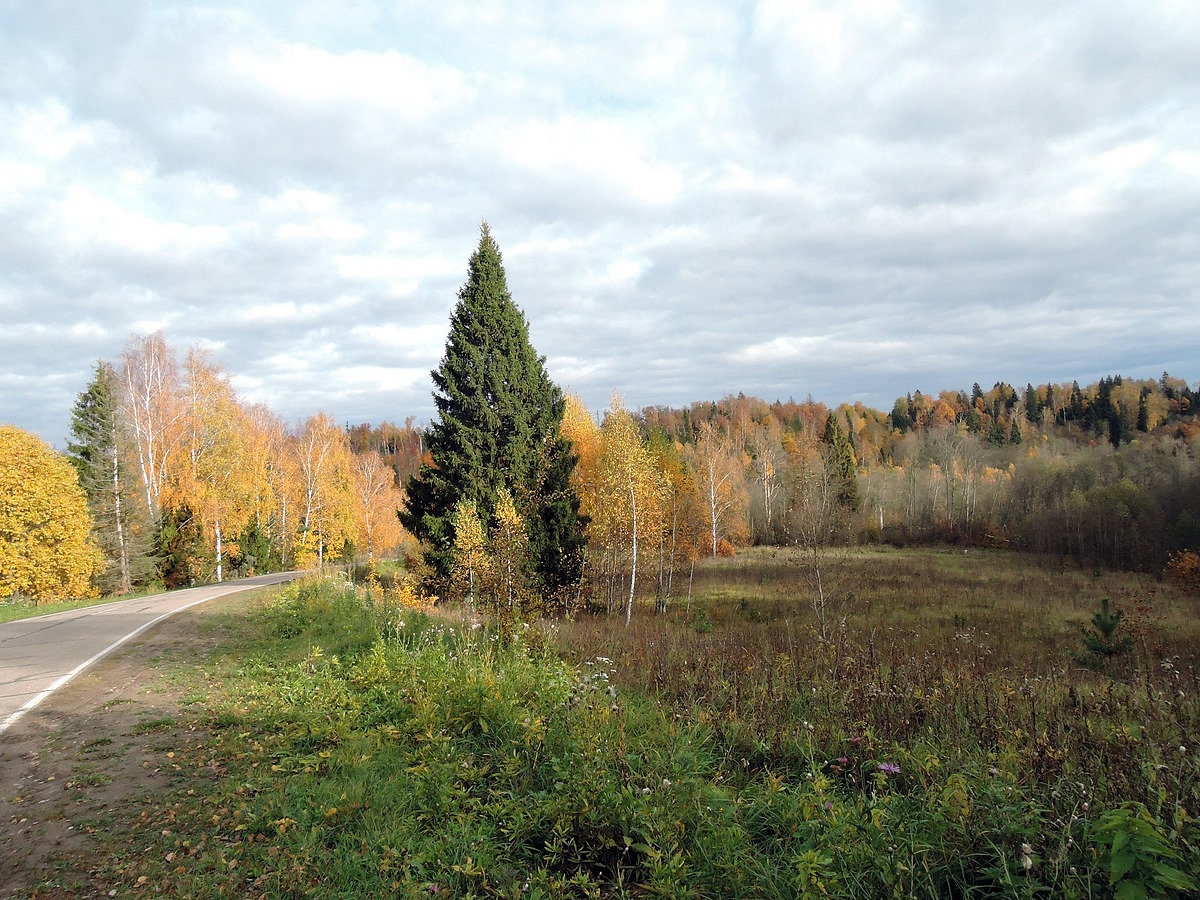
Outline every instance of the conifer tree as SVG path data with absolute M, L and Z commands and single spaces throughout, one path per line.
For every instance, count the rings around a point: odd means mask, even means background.
M 104 567 L 96 577 L 97 585 L 104 594 L 126 594 L 135 586 L 148 582 L 155 573 L 155 561 L 151 552 L 151 529 L 143 509 L 138 505 L 135 481 L 130 479 L 125 463 L 119 423 L 118 379 L 111 364 L 100 360 L 91 383 L 78 396 L 72 413 L 71 430 L 72 440 L 68 441 L 68 457 L 75 468 L 94 521 L 93 539 L 104 555 Z
M 831 466 L 831 473 L 838 483 L 838 498 L 840 505 L 849 510 L 857 510 L 859 503 L 859 498 L 857 478 L 857 463 L 853 449 L 837 415 L 829 412 L 826 422 L 823 440 L 827 447 L 827 457 Z
M 474 501 L 483 521 L 493 521 L 500 489 L 507 489 L 528 534 L 527 550 L 537 581 L 550 590 L 573 583 L 579 578 L 584 537 L 578 499 L 569 481 L 575 462 L 569 442 L 559 434 L 566 402 L 560 389 L 547 377 L 544 362 L 529 342 L 527 321 L 508 291 L 500 251 L 485 222 L 478 247 L 470 258 L 467 281 L 459 291 L 442 362 L 432 374 L 438 418 L 431 424 L 426 441 L 433 464 L 424 465 L 408 488 L 408 503 L 401 518 L 404 525 L 427 545 L 426 559 L 442 577 L 451 572 L 454 540 L 453 513 L 460 499 Z

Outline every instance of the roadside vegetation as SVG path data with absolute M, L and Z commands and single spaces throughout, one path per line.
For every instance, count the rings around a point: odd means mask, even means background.
M 1196 599 L 1139 576 L 1051 572 L 1016 554 L 913 551 L 847 552 L 832 560 L 830 590 L 845 597 L 833 638 L 822 642 L 797 553 L 759 551 L 699 566 L 692 602 L 659 615 L 640 607 L 630 621 L 588 614 L 518 626 L 505 638 L 466 607 L 425 608 L 404 582 L 370 580 L 363 586 L 313 578 L 287 588 L 239 628 L 245 644 L 228 648 L 193 678 L 186 728 L 209 734 L 172 759 L 182 774 L 178 789 L 142 817 L 146 853 L 104 856 L 99 873 L 145 896 L 743 897 L 986 896 L 1032 897 L 1189 896 L 1200 881 L 1200 719 Z M 1131 644 L 1111 657 L 1088 650 L 1083 637 L 1106 595 Z

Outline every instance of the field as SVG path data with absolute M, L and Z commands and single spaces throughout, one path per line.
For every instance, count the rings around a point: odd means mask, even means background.
M 189 740 L 160 746 L 180 780 L 170 794 L 139 812 L 136 857 L 102 846 L 93 859 L 95 880 L 126 885 L 129 896 L 758 897 L 1091 897 L 1188 896 L 1200 880 L 1199 600 L 1146 577 L 1051 568 L 1013 554 L 918 550 L 830 552 L 820 559 L 825 608 L 814 610 L 811 562 L 791 551 L 760 549 L 698 566 L 690 603 L 680 580 L 665 615 L 639 608 L 631 621 L 584 616 L 530 625 L 509 643 L 463 610 L 401 611 L 390 599 L 334 582 L 304 581 L 224 630 L 233 641 L 181 674 L 189 697 L 176 719 Z M 1113 636 L 1131 641 L 1112 657 L 1084 650 L 1083 633 L 1106 595 L 1125 616 Z

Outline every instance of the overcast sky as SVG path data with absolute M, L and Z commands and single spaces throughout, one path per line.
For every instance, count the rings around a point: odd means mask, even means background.
M 432 416 L 430 370 L 440 362 L 452 307 L 485 219 L 501 246 L 511 291 L 554 380 L 600 410 L 615 388 L 631 407 L 746 395 L 864 402 L 887 411 L 901 394 L 1007 382 L 1092 381 L 1105 374 L 1200 378 L 1200 3 L 1180 2 L 655 2 L 266 2 L 250 4 L 0 0 L 0 416 L 62 447 L 72 405 L 98 358 L 116 360 L 131 334 L 163 329 L 172 347 L 211 347 L 246 401 L 262 401 L 293 422 L 322 408 L 346 423 Z

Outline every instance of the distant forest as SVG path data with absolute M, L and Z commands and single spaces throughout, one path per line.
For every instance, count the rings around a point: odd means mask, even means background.
M 789 544 L 804 541 L 814 474 L 823 465 L 833 466 L 831 426 L 844 438 L 854 471 L 854 490 L 821 540 L 830 544 L 886 542 L 898 545 L 933 542 L 1027 550 L 1074 565 L 1161 571 L 1175 552 L 1200 548 L 1200 421 L 1196 414 L 1197 393 L 1186 380 L 1164 373 L 1158 380 L 1110 376 L 1092 384 L 993 385 L 928 394 L 918 390 L 897 399 L 888 413 L 857 403 L 830 407 L 810 399 L 769 402 L 742 394 L 680 407 L 652 406 L 631 413 L 648 445 L 694 446 L 702 430 L 726 437 L 724 451 L 741 464 L 739 498 L 725 527 L 729 544 Z M 424 450 L 422 430 L 409 418 L 402 427 L 389 422 L 346 426 L 352 451 L 380 453 L 403 486 L 418 470 Z

